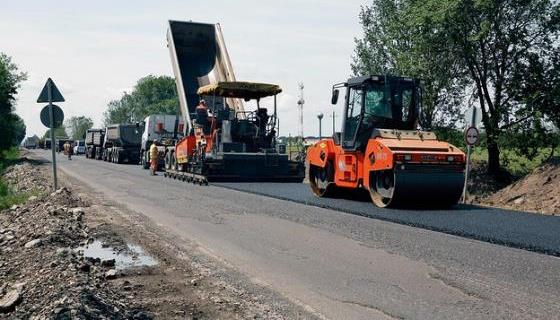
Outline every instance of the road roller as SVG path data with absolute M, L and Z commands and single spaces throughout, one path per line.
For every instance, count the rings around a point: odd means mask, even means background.
M 368 191 L 372 201 L 378 207 L 428 206 L 447 207 L 455 205 L 461 197 L 465 176 L 465 154 L 458 148 L 446 142 L 439 140 L 434 132 L 420 130 L 418 120 L 420 115 L 422 102 L 422 91 L 421 82 L 417 79 L 385 75 L 353 77 L 346 82 L 333 85 L 331 103 L 336 106 L 340 92 L 345 87 L 344 108 L 342 119 L 342 131 L 334 133 L 332 138 L 323 139 L 308 148 L 307 154 L 309 183 L 314 194 L 320 197 L 326 197 L 359 189 Z

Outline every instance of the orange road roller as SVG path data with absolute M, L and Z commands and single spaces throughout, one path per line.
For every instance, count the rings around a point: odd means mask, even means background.
M 323 139 L 308 148 L 307 159 L 309 167 L 308 176 L 312 191 L 318 196 L 325 197 L 338 193 L 358 189 L 367 189 L 374 204 L 379 207 L 412 206 L 448 207 L 457 203 L 461 197 L 465 178 L 465 154 L 458 148 L 446 142 L 439 141 L 433 132 L 419 130 L 418 122 L 422 101 L 422 92 L 419 80 L 408 78 L 383 75 L 379 76 L 371 76 L 351 78 L 346 82 L 333 85 L 331 103 L 337 104 L 340 89 L 346 87 L 343 117 L 342 132 L 335 133 L 332 138 Z

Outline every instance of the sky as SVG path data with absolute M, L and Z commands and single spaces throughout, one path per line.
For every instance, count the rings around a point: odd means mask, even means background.
M 362 35 L 358 16 L 361 6 L 370 3 L 365 0 L 316 0 L 298 1 L 294 0 L 182 1 L 35 1 L 6 1 L 0 13 L 0 51 L 9 55 L 22 71 L 28 72 L 28 80 L 23 83 L 19 91 L 16 112 L 25 120 L 28 136 L 35 134 L 42 136 L 46 129 L 40 122 L 39 113 L 44 105 L 35 102 L 48 77 L 52 78 L 67 101 L 57 104 L 64 110 L 65 118 L 84 115 L 93 119 L 95 126 L 101 126 L 108 101 L 120 98 L 125 91 L 130 92 L 137 80 L 147 75 L 173 75 L 165 37 L 168 20 L 182 20 L 220 24 L 237 80 L 277 83 L 284 89 L 278 98 L 281 135 L 296 135 L 298 131 L 298 83 L 304 83 L 304 135 L 318 135 L 318 113 L 323 113 L 323 135 L 332 134 L 332 124 L 330 99 L 332 84 L 346 80 L 351 74 L 350 65 L 354 47 L 354 38 Z M 340 116 L 336 117 L 336 126 L 340 128 Z

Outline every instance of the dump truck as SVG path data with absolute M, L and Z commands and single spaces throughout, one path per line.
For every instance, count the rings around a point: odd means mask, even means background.
M 416 79 L 382 75 L 373 75 L 353 78 L 333 86 L 331 102 L 337 104 L 340 88 L 345 90 L 342 132 L 337 133 L 331 138 L 321 140 L 308 148 L 307 159 L 309 167 L 308 174 L 311 189 L 318 197 L 326 197 L 336 194 L 348 194 L 351 190 L 362 189 L 367 190 L 373 203 L 379 207 L 419 205 L 424 206 L 450 206 L 456 204 L 461 197 L 465 176 L 465 154 L 458 148 L 448 143 L 438 140 L 434 132 L 419 130 L 418 121 L 422 99 L 420 80 Z
M 185 131 L 184 137 L 173 147 L 167 148 L 165 160 L 165 175 L 191 182 L 206 184 L 210 181 L 294 181 L 301 182 L 304 178 L 304 164 L 289 160 L 287 155 L 278 153 L 276 146 L 278 119 L 276 109 L 276 97 L 281 91 L 279 85 L 236 81 L 221 30 L 219 25 L 189 22 L 170 21 L 167 37 Z M 196 110 L 200 100 L 204 100 L 208 108 L 206 117 Z M 256 109 L 245 111 L 243 101 L 256 101 Z M 269 109 L 261 106 L 260 100 L 266 97 L 272 99 Z
M 118 124 L 110 125 L 105 128 L 105 135 L 103 145 L 103 160 L 115 163 L 122 163 L 139 164 L 140 158 L 141 137 L 143 130 L 143 126 L 139 123 L 135 124 Z
M 97 160 L 101 160 L 103 155 L 103 145 L 105 133 L 105 129 L 92 129 L 87 129 L 85 138 L 86 150 L 86 158 L 96 159 Z
M 143 123 L 144 131 L 142 135 L 141 148 L 140 152 L 141 156 L 141 164 L 144 169 L 148 169 L 150 165 L 149 153 L 149 149 L 154 140 L 157 142 L 158 152 L 159 156 L 158 160 L 158 169 L 164 168 L 166 148 L 174 145 L 179 139 L 183 137 L 184 125 L 182 118 L 178 115 L 156 114 L 145 117 Z
M 27 149 L 35 149 L 39 146 L 38 145 L 39 142 L 37 137 L 28 137 L 24 140 L 23 145 L 23 147 Z

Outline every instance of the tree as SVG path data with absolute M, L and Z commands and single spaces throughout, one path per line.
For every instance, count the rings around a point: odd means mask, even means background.
M 558 51 L 558 40 L 560 24 L 560 11 L 558 3 L 546 0 L 425 0 L 415 2 L 414 9 L 406 19 L 407 27 L 416 30 L 427 30 L 419 35 L 434 34 L 449 40 L 448 45 L 441 48 L 444 54 L 450 54 L 460 58 L 461 65 L 464 71 L 465 89 L 474 88 L 473 95 L 482 110 L 482 119 L 487 136 L 488 168 L 490 173 L 500 173 L 500 152 L 498 142 L 503 132 L 518 123 L 526 120 L 531 121 L 540 115 L 527 100 L 517 98 L 521 84 L 515 74 L 536 57 L 545 64 L 550 63 Z M 549 95 L 542 87 L 536 89 L 544 95 Z M 423 37 L 430 43 L 430 38 Z
M 23 120 L 17 114 L 13 114 L 13 119 L 14 117 L 12 129 L 13 127 L 13 137 L 12 144 L 13 146 L 17 146 L 21 144 L 25 137 L 26 133 L 26 126 Z
M 514 140 L 513 146 L 522 154 L 530 158 L 535 156 L 541 148 L 549 147 L 551 151 L 550 156 L 554 156 L 554 150 L 560 143 L 556 132 L 560 127 L 560 52 L 555 52 L 551 58 L 544 59 L 532 53 L 526 61 L 518 63 L 514 72 L 514 85 L 507 88 L 514 102 L 524 106 L 517 111 L 517 117 L 524 121 L 515 122 L 513 126 L 518 132 L 518 138 Z
M 374 0 L 371 6 L 362 7 L 359 17 L 364 34 L 362 39 L 355 39 L 356 47 L 351 67 L 354 75 L 385 74 L 390 74 L 414 77 L 423 79 L 423 108 L 420 123 L 423 128 L 452 125 L 457 121 L 460 113 L 456 111 L 463 100 L 463 94 L 461 78 L 456 75 L 462 71 L 458 66 L 457 57 L 450 52 L 441 52 L 440 48 L 448 45 L 448 39 L 431 33 L 427 29 L 406 27 L 408 19 L 417 4 L 415 0 Z
M 64 127 L 60 126 L 62 127 L 54 128 L 54 131 L 55 139 L 59 137 L 67 138 L 69 137 Z M 43 140 L 48 139 L 50 139 L 50 130 L 52 129 L 47 129 L 45 133 L 42 138 Z
M 23 72 L 19 72 L 18 68 L 11 60 L 11 58 L 3 53 L 0 53 L 0 138 L 0 151 L 5 150 L 11 147 L 19 144 L 25 135 L 25 126 L 22 119 L 14 113 L 14 107 L 18 90 L 22 81 L 26 80 L 27 75 Z
M 84 138 L 87 130 L 93 127 L 93 123 L 92 119 L 84 116 L 79 116 L 77 117 L 76 116 L 69 118 L 66 122 L 65 126 L 70 132 L 70 137 L 75 140 L 85 139 Z
M 149 75 L 139 80 L 135 86 L 131 93 L 124 92 L 121 99 L 109 102 L 107 110 L 104 114 L 104 121 L 105 125 L 117 123 L 127 123 L 141 121 L 148 115 L 160 113 L 167 114 L 179 114 L 179 104 L 176 92 L 175 82 L 172 77 L 164 76 L 157 76 Z

